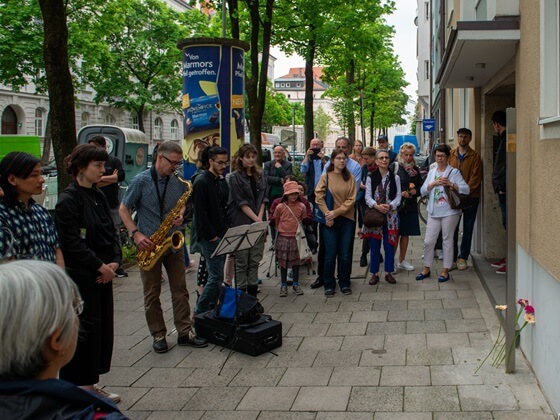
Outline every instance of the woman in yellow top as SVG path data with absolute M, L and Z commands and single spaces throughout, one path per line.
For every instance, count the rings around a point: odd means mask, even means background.
M 343 294 L 348 295 L 352 293 L 350 286 L 350 270 L 352 261 L 351 244 L 354 233 L 354 206 L 356 198 L 356 183 L 353 176 L 346 167 L 347 156 L 341 149 L 336 148 L 331 155 L 331 162 L 326 173 L 322 174 L 315 191 L 316 203 L 325 216 L 325 227 L 322 240 L 325 240 L 324 280 L 325 297 L 333 297 L 335 288 L 334 269 L 338 257 L 338 272 L 339 286 Z

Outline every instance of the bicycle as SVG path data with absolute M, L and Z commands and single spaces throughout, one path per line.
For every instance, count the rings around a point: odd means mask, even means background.
M 418 201 L 417 208 L 418 206 L 418 214 L 421 221 L 426 225 L 427 223 L 427 207 L 429 196 L 428 194 L 427 196 L 421 197 Z

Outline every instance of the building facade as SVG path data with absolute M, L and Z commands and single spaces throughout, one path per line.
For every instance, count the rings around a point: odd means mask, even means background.
M 486 258 L 500 258 L 507 254 L 507 287 L 514 289 L 516 298 L 527 298 L 536 309 L 537 323 L 522 332 L 520 346 L 536 375 L 545 394 L 556 411 L 560 411 L 560 360 L 556 350 L 560 344 L 560 312 L 555 309 L 555 303 L 560 300 L 560 242 L 557 238 L 560 231 L 556 222 L 560 216 L 560 202 L 551 199 L 551 190 L 560 180 L 556 167 L 560 154 L 560 96 L 560 40 L 558 35 L 560 27 L 560 0 L 521 1 L 517 0 L 430 0 L 431 21 L 430 54 L 432 73 L 430 105 L 437 125 L 436 140 L 456 147 L 455 132 L 460 127 L 468 127 L 474 132 L 472 145 L 481 155 L 484 166 L 483 192 L 473 250 Z M 491 116 L 495 110 L 507 110 L 507 182 L 508 218 L 507 235 L 502 227 L 496 195 L 492 187 L 492 173 L 495 142 Z

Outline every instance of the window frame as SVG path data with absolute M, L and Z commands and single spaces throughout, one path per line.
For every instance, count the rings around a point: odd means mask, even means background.
M 34 131 L 36 136 L 40 137 L 44 137 L 45 133 L 45 128 L 44 117 L 45 111 L 41 108 L 36 108 L 35 110 L 34 127 Z M 37 114 L 40 113 L 40 115 Z

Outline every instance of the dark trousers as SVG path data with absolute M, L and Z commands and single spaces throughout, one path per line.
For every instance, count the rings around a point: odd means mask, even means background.
M 220 242 L 221 238 L 219 238 L 213 242 L 202 239 L 199 242 L 202 249 L 202 255 L 204 255 L 208 272 L 208 280 L 201 294 L 196 307 L 196 313 L 199 314 L 205 312 L 214 308 L 219 295 L 220 286 L 224 278 L 224 274 L 225 254 L 213 257 L 211 257 Z
M 71 361 L 60 370 L 60 378 L 79 386 L 93 385 L 99 382 L 99 376 L 110 371 L 113 346 L 113 293 L 112 282 L 101 284 L 96 283 L 97 274 L 90 276 L 78 273 L 74 274 L 69 270 L 70 275 L 78 287 L 84 303 L 84 310 L 80 316 L 80 328 L 76 351 Z
M 459 258 L 467 260 L 470 254 L 471 249 L 473 232 L 479 204 L 479 200 L 478 198 L 473 206 L 463 209 L 462 217 L 463 219 L 463 235 L 461 245 L 459 251 L 458 243 L 459 227 L 460 223 L 458 224 L 454 234 L 454 262 Z
M 353 220 L 340 216 L 336 218 L 332 227 L 324 226 L 324 233 L 325 253 L 323 277 L 325 290 L 334 290 L 336 285 L 334 277 L 335 266 L 337 266 L 338 279 L 340 288 L 350 287 L 350 279 L 352 258 L 352 254 L 349 250 L 354 235 L 355 223 Z
M 506 212 L 507 206 L 507 195 L 505 194 L 498 194 L 498 203 L 501 211 L 502 219 L 502 223 L 505 230 L 507 230 L 507 210 Z

